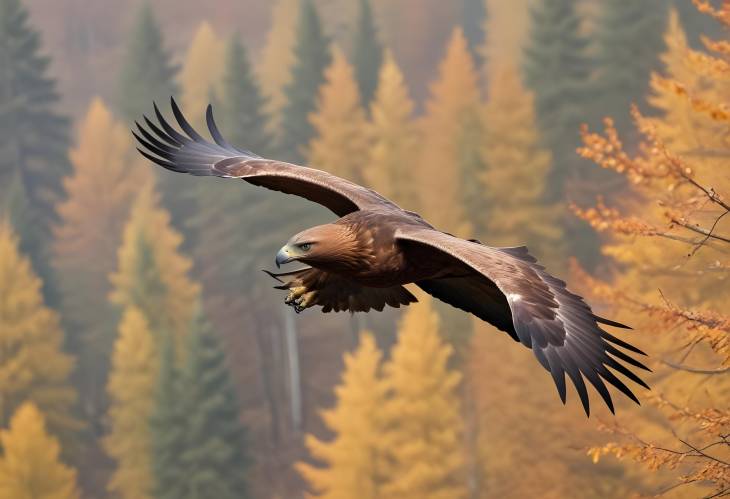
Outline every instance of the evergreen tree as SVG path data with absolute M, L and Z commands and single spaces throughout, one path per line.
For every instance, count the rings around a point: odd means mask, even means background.
M 355 69 L 355 73 L 363 107 L 367 109 L 375 93 L 380 69 L 383 61 L 383 48 L 378 38 L 378 32 L 371 5 L 369 0 L 359 0 L 359 10 L 353 48 L 353 54 L 352 58 Z
M 551 167 L 551 156 L 541 142 L 535 119 L 533 96 L 523 86 L 516 68 L 508 66 L 496 71 L 490 86 L 490 96 L 485 108 L 486 138 L 483 149 L 486 168 L 481 177 L 489 215 L 484 236 L 494 245 L 511 246 L 525 244 L 543 261 L 560 261 L 562 235 L 558 207 L 546 201 L 544 192 Z M 519 189 L 505 189 L 504 186 L 519 186 Z
M 113 289 L 110 295 L 111 302 L 121 307 L 136 306 L 144 315 L 153 331 L 158 333 L 167 332 L 176 336 L 178 347 L 182 347 L 181 341 L 194 314 L 194 307 L 199 297 L 199 285 L 190 279 L 189 274 L 192 264 L 191 260 L 180 254 L 179 247 L 183 238 L 171 227 L 169 214 L 158 206 L 157 195 L 149 184 L 143 188 L 133 206 L 130 218 L 124 229 L 122 244 L 119 250 L 117 270 L 110 277 Z
M 309 115 L 315 110 L 319 88 L 325 81 L 324 71 L 329 66 L 331 58 L 329 48 L 329 41 L 323 31 L 319 15 L 311 0 L 304 0 L 300 8 L 296 42 L 294 49 L 295 61 L 293 66 L 291 79 L 285 87 L 286 103 L 282 112 L 280 148 L 283 156 L 293 161 L 301 161 L 303 153 L 302 147 L 308 144 L 315 134 L 315 130 L 309 119 Z
M 152 443 L 153 495 L 157 499 L 181 499 L 185 497 L 183 493 L 185 480 L 181 457 L 185 449 L 186 433 L 186 416 L 183 411 L 181 399 L 183 394 L 180 384 L 180 372 L 176 366 L 174 341 L 171 335 L 165 335 L 162 341 L 162 351 L 153 413 L 150 420 Z
M 0 499 L 76 499 L 80 497 L 76 483 L 76 470 L 63 464 L 59 459 L 61 449 L 58 440 L 47 433 L 43 415 L 32 402 L 26 402 L 17 409 L 12 418 L 9 429 L 0 431 L 0 442 L 3 452 L 0 458 Z
M 0 64 L 2 71 L 0 78 L 0 197 L 0 207 L 24 208 L 24 213 L 10 214 L 14 221 L 22 218 L 23 224 L 15 226 L 19 232 L 22 251 L 30 256 L 34 267 L 44 279 L 44 293 L 51 301 L 55 300 L 48 255 L 51 237 L 50 228 L 54 220 L 54 205 L 61 196 L 61 179 L 69 170 L 67 157 L 69 121 L 56 111 L 59 99 L 54 82 L 48 74 L 50 59 L 41 54 L 41 40 L 39 34 L 28 24 L 28 12 L 19 0 L 0 0 Z
M 114 334 L 110 326 L 112 311 L 106 299 L 110 289 L 108 275 L 114 268 L 123 226 L 128 218 L 131 204 L 140 186 L 152 181 L 152 170 L 142 161 L 132 146 L 132 138 L 127 127 L 117 123 L 101 100 L 94 98 L 80 126 L 76 147 L 69 152 L 74 172 L 63 181 L 67 199 L 56 206 L 60 221 L 56 228 L 53 249 L 53 265 L 57 276 L 65 329 L 70 332 L 69 347 L 80 355 L 76 374 L 86 406 L 97 406 L 103 395 L 103 386 Z M 103 164 L 103 175 L 98 169 Z
M 468 206 L 471 213 L 481 216 L 480 210 L 474 210 L 472 206 L 481 196 L 474 180 L 478 172 L 482 170 L 480 144 L 483 133 L 479 111 L 480 97 L 477 74 L 463 34 L 460 28 L 455 28 L 447 48 L 446 54 L 439 68 L 439 78 L 431 87 L 431 94 L 422 123 L 423 138 L 420 150 L 420 174 L 417 179 L 421 211 L 437 227 L 458 235 L 465 235 L 472 231 L 466 216 Z
M 154 340 L 145 317 L 136 307 L 130 306 L 124 312 L 119 328 L 119 336 L 116 341 L 112 359 L 112 369 L 107 387 L 111 401 L 109 410 L 110 432 L 104 441 L 107 452 L 116 462 L 117 466 L 108 485 L 108 490 L 123 499 L 142 499 L 151 497 L 152 487 L 150 419 L 154 403 L 154 389 L 159 369 L 159 363 Z
M 322 418 L 328 429 L 336 435 L 332 441 L 322 441 L 312 435 L 306 435 L 305 444 L 314 459 L 326 464 L 326 468 L 316 467 L 306 463 L 298 463 L 295 467 L 321 499 L 344 499 L 357 497 L 361 499 L 376 499 L 383 496 L 379 492 L 385 465 L 381 438 L 384 428 L 381 413 L 385 399 L 385 386 L 380 376 L 381 353 L 378 349 L 372 334 L 366 332 L 360 335 L 360 344 L 355 352 L 345 354 L 341 384 L 335 388 L 336 406 L 321 413 Z
M 369 134 L 372 141 L 369 151 L 368 161 L 363 174 L 367 184 L 386 197 L 393 200 L 405 208 L 415 210 L 418 201 L 411 161 L 417 154 L 419 144 L 417 130 L 413 123 L 414 104 L 409 94 L 404 78 L 391 53 L 387 52 L 380 73 L 378 88 L 370 108 L 371 121 Z
M 667 17 L 668 3 L 664 0 L 646 0 L 639 2 L 626 2 L 619 0 L 609 0 L 601 3 L 601 12 L 595 37 L 597 70 L 596 79 L 598 87 L 595 92 L 600 99 L 599 117 L 611 116 L 622 135 L 629 133 L 631 129 L 629 110 L 631 103 L 642 104 L 647 93 L 650 73 L 658 69 L 659 63 L 659 54 L 664 46 L 662 36 Z
M 267 35 L 264 47 L 259 58 L 261 62 L 256 69 L 262 92 L 266 97 L 266 113 L 270 118 L 270 128 L 275 135 L 280 135 L 281 113 L 286 101 L 284 90 L 291 80 L 291 72 L 294 61 L 294 51 L 297 21 L 301 0 L 277 0 L 273 8 L 271 27 Z
M 420 303 L 409 307 L 400 324 L 398 342 L 393 350 L 391 360 L 384 366 L 385 380 L 389 399 L 382 405 L 381 414 L 387 431 L 382 435 L 382 444 L 388 452 L 387 477 L 382 496 L 403 499 L 452 499 L 465 498 L 467 493 L 462 446 L 463 426 L 457 389 L 461 378 L 459 373 L 450 369 L 448 364 L 454 350 L 439 337 L 439 321 L 437 313 L 432 310 L 430 297 L 419 298 Z
M 217 92 L 217 87 L 223 78 L 226 58 L 225 51 L 225 44 L 217 35 L 209 23 L 204 20 L 199 26 L 194 35 L 186 54 L 181 73 L 182 95 L 181 105 L 190 122 L 195 126 L 202 129 L 205 122 L 204 115 L 207 106 L 211 100 L 211 96 Z
M 341 50 L 336 47 L 333 52 L 332 63 L 325 73 L 326 83 L 320 88 L 317 112 L 311 115 L 310 120 L 317 134 L 310 144 L 308 162 L 315 167 L 357 182 L 361 181 L 369 147 L 365 114 L 360 104 L 360 98 L 352 69 Z
M 233 385 L 226 363 L 223 351 L 209 326 L 200 317 L 193 326 L 188 345 L 186 366 L 183 374 L 184 392 L 180 394 L 185 418 L 185 449 L 180 455 L 180 462 L 184 471 L 181 481 L 182 494 L 179 499 L 194 499 L 202 497 L 215 497 L 221 499 L 240 499 L 249 497 L 247 490 L 247 474 L 251 459 L 246 451 L 246 432 L 239 420 L 239 409 Z
M 462 0 L 462 20 L 461 25 L 473 57 L 479 65 L 486 57 L 486 48 L 487 9 L 488 0 Z
M 152 102 L 165 103 L 170 97 L 179 93 L 175 80 L 178 68 L 171 63 L 171 58 L 165 47 L 163 36 L 149 1 L 145 0 L 140 6 L 134 26 L 129 37 L 117 84 L 115 104 L 125 121 L 139 120 L 143 114 L 148 113 Z
M 53 433 L 65 437 L 69 431 L 78 429 L 80 423 L 70 414 L 77 395 L 68 382 L 68 378 L 73 366 L 73 359 L 62 351 L 63 335 L 57 314 L 44 304 L 41 290 L 42 282 L 33 272 L 29 259 L 20 254 L 18 240 L 8 222 L 0 222 L 0 345 L 0 426 L 6 426 L 12 413 L 25 401 L 32 401 L 44 412 Z
M 579 132 L 581 123 L 592 120 L 589 82 L 591 67 L 586 54 L 587 40 L 581 33 L 581 20 L 576 10 L 577 0 L 545 0 L 534 5 L 530 10 L 531 22 L 529 38 L 524 55 L 524 71 L 526 84 L 535 96 L 535 105 L 541 133 L 553 156 L 555 166 L 549 184 L 549 195 L 554 201 L 563 198 L 567 182 L 577 176 L 580 161 L 575 152 L 580 137 Z

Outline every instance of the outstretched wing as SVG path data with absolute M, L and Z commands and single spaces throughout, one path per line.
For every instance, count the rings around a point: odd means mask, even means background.
M 454 276 L 415 283 L 425 291 L 455 307 L 465 310 L 509 333 L 517 340 L 532 350 L 540 364 L 551 374 L 564 404 L 566 397 L 565 373 L 571 379 L 577 390 L 587 415 L 590 415 L 588 394 L 583 378 L 587 379 L 596 389 L 613 413 L 613 402 L 604 381 L 611 384 L 637 403 L 637 397 L 608 367 L 647 388 L 646 384 L 620 361 L 645 370 L 649 369 L 617 347 L 621 347 L 637 354 L 645 355 L 642 351 L 601 329 L 598 323 L 626 328 L 622 325 L 596 316 L 581 297 L 568 291 L 564 282 L 548 274 L 524 248 L 493 248 L 474 242 L 466 241 L 438 231 L 412 226 L 405 226 L 398 229 L 395 236 L 409 258 L 420 258 L 442 263 L 444 268 L 459 269 Z
M 289 194 L 296 195 L 325 206 L 340 217 L 358 210 L 397 209 L 396 205 L 376 192 L 347 180 L 320 170 L 263 158 L 251 152 L 234 147 L 225 140 L 216 125 L 209 104 L 206 114 L 207 125 L 215 144 L 204 139 L 186 120 L 175 101 L 171 99 L 172 112 L 184 134 L 172 127 L 164 118 L 155 104 L 154 108 L 158 124 L 144 116 L 145 126 L 136 123 L 138 132 L 132 132 L 140 144 L 139 152 L 153 162 L 169 170 L 201 176 L 215 176 L 227 178 L 240 178 L 252 184 Z

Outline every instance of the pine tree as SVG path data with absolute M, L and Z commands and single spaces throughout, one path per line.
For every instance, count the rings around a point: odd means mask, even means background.
M 369 135 L 372 141 L 366 167 L 363 174 L 367 184 L 386 197 L 393 200 L 405 208 L 415 210 L 418 202 L 411 160 L 416 155 L 419 144 L 417 130 L 413 123 L 414 104 L 409 94 L 404 78 L 391 53 L 386 52 L 385 61 L 381 69 L 377 91 L 370 110 L 371 122 Z
M 19 0 L 0 0 L 0 63 L 2 70 L 0 81 L 0 127 L 3 131 L 0 138 L 0 206 L 24 208 L 24 214 L 10 214 L 14 221 L 22 217 L 23 223 L 16 226 L 19 232 L 22 251 L 30 256 L 33 266 L 43 279 L 46 298 L 55 300 L 48 255 L 55 204 L 61 196 L 61 179 L 69 170 L 67 157 L 69 121 L 56 111 L 59 99 L 54 80 L 47 74 L 51 59 L 41 54 L 41 36 L 28 24 L 28 12 Z
M 555 166 L 549 184 L 549 195 L 554 201 L 563 198 L 567 182 L 578 174 L 580 162 L 575 152 L 580 137 L 579 132 L 581 123 L 592 120 L 589 81 L 591 68 L 586 52 L 588 42 L 581 32 L 581 20 L 576 11 L 577 0 L 546 0 L 531 7 L 531 24 L 529 38 L 524 55 L 524 71 L 526 84 L 535 96 L 535 105 L 541 133 L 553 156 Z
M 474 188 L 476 174 L 483 169 L 480 149 L 482 130 L 479 112 L 480 96 L 477 74 L 463 34 L 460 28 L 456 28 L 449 42 L 446 54 L 439 68 L 439 78 L 431 87 L 431 94 L 422 123 L 423 133 L 420 160 L 420 173 L 418 177 L 418 190 L 420 197 L 420 208 L 425 216 L 437 227 L 459 235 L 469 234 L 471 229 L 465 213 L 467 205 L 476 216 L 471 205 L 478 200 L 478 190 Z
M 152 171 L 140 158 L 132 146 L 132 138 L 127 127 L 117 123 L 101 100 L 94 98 L 80 126 L 77 145 L 70 153 L 73 169 L 72 175 L 63 180 L 67 198 L 57 206 L 60 221 L 55 230 L 53 266 L 57 276 L 64 322 L 67 330 L 71 333 L 68 342 L 71 349 L 79 354 L 78 379 L 86 404 L 97 405 L 103 394 L 103 385 L 114 332 L 110 325 L 111 310 L 106 298 L 110 289 L 108 275 L 114 268 L 123 226 L 128 218 L 131 204 L 140 186 L 152 181 Z M 98 169 L 103 164 L 103 175 Z
M 484 236 L 489 238 L 490 244 L 508 246 L 525 244 L 543 261 L 559 261 L 562 236 L 558 206 L 548 203 L 545 194 L 546 180 L 552 167 L 550 154 L 542 145 L 535 120 L 533 95 L 524 88 L 516 68 L 509 66 L 497 70 L 490 84 L 490 95 L 485 109 L 486 135 L 483 150 L 486 169 L 480 177 L 487 202 L 489 215 Z M 519 189 L 505 189 L 505 186 L 519 186 Z
M 63 335 L 57 314 L 44 304 L 41 290 L 42 282 L 33 272 L 29 259 L 20 254 L 18 239 L 6 220 L 0 223 L 0 344 L 4 345 L 0 353 L 0 425 L 6 426 L 11 415 L 24 401 L 32 401 L 43 411 L 54 434 L 66 437 L 69 431 L 78 429 L 80 423 L 70 414 L 76 397 L 74 389 L 68 384 L 68 378 L 73 366 L 73 359 L 62 351 Z
M 201 497 L 215 497 L 221 499 L 240 499 L 248 497 L 247 474 L 251 459 L 246 451 L 247 440 L 245 429 L 239 421 L 239 409 L 233 385 L 223 351 L 210 327 L 199 317 L 189 337 L 186 366 L 183 374 L 184 392 L 180 394 L 185 417 L 185 448 L 179 458 L 184 471 L 180 486 L 183 490 L 180 499 L 193 499 Z
M 225 68 L 224 64 L 226 60 L 224 43 L 217 35 L 209 23 L 204 21 L 199 26 L 194 35 L 187 52 L 181 72 L 182 98 L 182 107 L 191 123 L 199 127 L 203 127 L 205 109 L 211 100 L 211 96 L 217 92 L 217 86 L 223 77 Z
M 309 164 L 334 174 L 357 182 L 361 181 L 364 165 L 368 151 L 367 124 L 364 112 L 360 104 L 360 99 L 352 68 L 341 51 L 336 47 L 333 51 L 332 63 L 325 73 L 326 82 L 320 89 L 317 112 L 310 116 L 310 120 L 317 134 L 309 146 Z
M 335 389 L 337 401 L 335 408 L 322 411 L 321 416 L 328 429 L 336 435 L 332 441 L 322 441 L 312 435 L 306 435 L 305 444 L 314 459 L 325 464 L 325 469 L 301 462 L 295 467 L 321 499 L 346 499 L 356 497 L 363 499 L 375 499 L 383 497 L 380 493 L 385 466 L 381 436 L 385 429 L 381 413 L 385 399 L 385 386 L 380 376 L 381 354 L 376 345 L 373 335 L 366 332 L 360 335 L 360 344 L 355 352 L 344 357 L 345 366 L 340 384 Z
M 294 61 L 294 51 L 297 19 L 299 15 L 299 6 L 302 0 L 277 0 L 273 8 L 271 27 L 267 35 L 265 45 L 260 56 L 260 63 L 257 68 L 257 74 L 261 89 L 266 98 L 266 113 L 270 118 L 270 128 L 278 137 L 281 127 L 281 113 L 286 101 L 284 90 L 291 80 L 291 72 Z
M 153 497 L 157 499 L 183 499 L 184 471 L 181 461 L 181 456 L 185 449 L 186 436 L 185 431 L 186 416 L 183 412 L 182 401 L 182 390 L 179 370 L 176 365 L 175 354 L 175 345 L 171 335 L 165 335 L 162 340 L 161 359 L 153 412 L 150 422 L 152 442 Z
M 61 450 L 58 440 L 47 433 L 43 415 L 33 403 L 27 401 L 17 409 L 12 418 L 9 429 L 0 431 L 0 441 L 3 451 L 0 461 L 0 499 L 76 499 L 80 497 L 76 483 L 76 471 L 60 462 L 59 457 Z
M 125 54 L 118 78 L 115 103 L 116 107 L 127 122 L 140 119 L 142 115 L 149 112 L 151 102 L 164 103 L 179 92 L 175 79 L 179 68 L 172 64 L 170 55 L 165 48 L 163 36 L 149 1 L 145 0 L 140 6 L 134 26 L 129 36 Z
M 398 342 L 393 350 L 391 361 L 384 366 L 385 380 L 389 398 L 383 405 L 382 414 L 387 430 L 381 441 L 388 452 L 387 482 L 383 489 L 383 496 L 401 499 L 459 499 L 467 496 L 462 447 L 463 426 L 457 389 L 461 378 L 459 373 L 450 369 L 448 363 L 454 350 L 439 337 L 439 317 L 432 308 L 430 298 L 423 297 L 419 304 L 409 307 L 400 324 Z
M 359 10 L 353 48 L 353 54 L 352 58 L 355 69 L 355 73 L 363 107 L 367 109 L 375 93 L 380 69 L 383 61 L 383 48 L 378 38 L 378 32 L 370 0 L 359 0 Z
M 154 340 L 145 317 L 136 307 L 130 306 L 124 312 L 119 328 L 119 336 L 116 341 L 112 359 L 112 369 L 107 387 L 111 401 L 109 411 L 110 432 L 104 441 L 106 451 L 116 461 L 117 466 L 108 485 L 109 491 L 122 498 L 129 499 L 141 499 L 151 497 L 152 487 L 150 419 L 154 403 L 154 388 L 159 370 L 159 363 Z
M 331 59 L 329 48 L 329 40 L 323 32 L 318 12 L 311 0 L 304 0 L 299 13 L 296 42 L 294 49 L 295 60 L 290 81 L 285 87 L 286 104 L 282 110 L 280 148 L 283 156 L 293 161 L 301 160 L 303 154 L 302 147 L 306 146 L 315 134 L 315 130 L 309 119 L 310 114 L 316 109 L 318 90 L 325 80 L 324 71 L 329 66 Z
M 596 80 L 598 87 L 595 92 L 601 100 L 599 108 L 600 117 L 611 115 L 621 135 L 626 135 L 630 130 L 631 122 L 628 109 L 632 103 L 642 104 L 647 93 L 650 73 L 659 67 L 659 54 L 664 46 L 662 35 L 666 22 L 669 3 L 663 0 L 647 0 L 639 2 L 624 2 L 620 0 L 609 0 L 601 4 L 602 9 L 595 38 L 597 71 Z
M 121 307 L 136 306 L 144 315 L 153 331 L 159 334 L 168 333 L 176 336 L 179 347 L 194 313 L 194 307 L 199 297 L 199 285 L 188 277 L 193 263 L 178 251 L 183 238 L 170 225 L 170 218 L 167 212 L 159 207 L 157 197 L 152 186 L 148 184 L 140 193 L 132 209 L 131 216 L 124 229 L 122 244 L 119 250 L 117 270 L 110 277 L 113 289 L 110 295 L 111 302 Z

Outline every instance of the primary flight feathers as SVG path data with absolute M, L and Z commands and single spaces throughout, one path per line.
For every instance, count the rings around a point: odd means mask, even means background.
M 172 112 L 184 134 L 172 127 L 154 105 L 157 124 L 145 117 L 145 126 L 138 124 L 134 134 L 141 146 L 139 151 L 153 162 L 171 171 L 200 175 L 242 179 L 252 184 L 303 197 L 326 207 L 341 218 L 332 223 L 308 229 L 292 237 L 277 255 L 277 264 L 296 261 L 308 264 L 306 268 L 283 274 L 270 274 L 277 279 L 288 278 L 278 288 L 290 291 L 285 302 L 299 311 L 318 305 L 325 311 L 362 311 L 407 305 L 416 299 L 403 285 L 413 283 L 436 298 L 492 324 L 532 350 L 538 361 L 552 376 L 562 401 L 566 400 L 566 374 L 575 386 L 585 411 L 589 415 L 589 400 L 584 378 L 594 387 L 613 413 L 614 406 L 605 381 L 639 404 L 637 397 L 615 374 L 619 374 L 644 387 L 649 388 L 627 365 L 649 371 L 647 367 L 623 350 L 645 356 L 642 351 L 603 330 L 599 324 L 623 328 L 627 326 L 594 315 L 581 297 L 568 291 L 564 282 L 552 276 L 530 255 L 525 247 L 497 248 L 458 238 L 434 228 L 418 215 L 402 209 L 373 190 L 320 170 L 263 158 L 249 151 L 235 147 L 225 140 L 215 124 L 210 105 L 206 114 L 208 128 L 215 143 L 209 142 L 195 131 L 172 99 Z

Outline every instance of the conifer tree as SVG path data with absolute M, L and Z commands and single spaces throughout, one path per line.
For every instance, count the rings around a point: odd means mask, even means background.
M 278 136 L 280 132 L 281 118 L 281 113 L 286 101 L 284 89 L 290 82 L 292 69 L 294 61 L 294 51 L 297 22 L 301 0 L 277 0 L 273 8 L 271 27 L 267 35 L 265 44 L 260 56 L 260 63 L 257 67 L 257 74 L 261 89 L 266 98 L 266 113 L 270 119 L 270 129 Z
M 372 141 L 366 167 L 363 175 L 367 184 L 386 197 L 393 200 L 405 208 L 415 210 L 418 202 L 413 176 L 412 159 L 417 153 L 418 143 L 417 130 L 413 123 L 414 104 L 410 96 L 402 73 L 389 50 L 385 56 L 385 61 L 381 69 L 376 93 L 370 109 L 371 121 L 369 134 Z
M 71 415 L 76 396 L 74 389 L 68 384 L 68 378 L 73 366 L 72 358 L 62 351 L 63 335 L 57 314 L 44 304 L 41 291 L 42 283 L 32 270 L 30 260 L 19 253 L 18 239 L 7 221 L 0 221 L 0 342 L 3 346 L 0 352 L 0 425 L 6 426 L 12 413 L 25 401 L 32 401 L 44 412 L 53 433 L 59 436 L 67 436 L 69 431 L 78 429 L 79 423 Z
M 107 453 L 116 461 L 117 465 L 108 485 L 109 491 L 124 499 L 142 499 L 151 497 L 152 485 L 150 420 L 154 404 L 155 384 L 159 370 L 159 361 L 154 340 L 145 317 L 136 307 L 130 306 L 124 312 L 119 328 L 119 336 L 116 341 L 112 359 L 112 367 L 107 388 L 109 393 L 110 403 L 109 413 L 110 431 L 104 442 Z
M 128 218 L 131 204 L 140 186 L 152 181 L 152 171 L 140 158 L 132 146 L 132 138 L 127 127 L 116 122 L 102 101 L 98 98 L 93 100 L 80 126 L 76 147 L 69 152 L 74 171 L 64 181 L 66 199 L 56 206 L 60 221 L 56 228 L 53 249 L 53 264 L 57 277 L 64 322 L 70 334 L 69 346 L 79 354 L 78 380 L 86 404 L 98 405 L 102 390 L 113 338 L 113 331 L 110 326 L 111 311 L 106 298 L 110 289 L 108 275 L 114 268 L 123 226 Z M 103 175 L 98 169 L 103 164 Z
M 360 98 L 352 68 L 339 48 L 334 47 L 332 63 L 325 73 L 326 82 L 320 89 L 317 111 L 309 117 L 316 134 L 309 147 L 309 164 L 334 174 L 357 182 L 361 181 L 364 166 L 368 151 L 367 124 L 364 112 L 360 104 Z
M 465 214 L 467 205 L 472 213 L 479 213 L 472 206 L 480 197 L 474 181 L 477 172 L 482 170 L 480 146 L 482 133 L 481 118 L 479 114 L 480 95 L 476 71 L 463 34 L 460 28 L 455 28 L 447 48 L 446 54 L 439 67 L 439 77 L 431 87 L 431 93 L 422 123 L 423 138 L 420 150 L 420 167 L 421 173 L 418 177 L 418 189 L 421 207 L 426 217 L 436 226 L 459 235 L 465 235 L 472 231 Z
M 31 257 L 34 269 L 43 277 L 45 297 L 55 301 L 48 255 L 51 237 L 51 226 L 54 221 L 54 205 L 61 196 L 61 179 L 69 170 L 67 157 L 69 121 L 56 110 L 59 100 L 54 80 L 47 74 L 51 59 L 42 54 L 40 34 L 29 25 L 27 11 L 20 0 L 0 0 L 0 60 L 2 64 L 2 76 L 0 80 L 0 127 L 3 131 L 0 137 L 0 207 L 22 208 L 24 212 L 11 214 L 13 221 L 22 218 L 22 225 L 17 225 L 23 252 Z
M 117 270 L 110 277 L 113 289 L 110 295 L 111 302 L 121 307 L 136 306 L 144 315 L 153 331 L 159 334 L 165 332 L 176 336 L 178 347 L 182 347 L 181 341 L 194 314 L 194 308 L 199 296 L 199 285 L 188 277 L 193 263 L 178 251 L 183 238 L 171 227 L 169 214 L 160 207 L 153 186 L 147 185 L 140 193 L 133 206 L 130 218 L 124 229 L 122 244 L 119 250 Z
M 149 1 L 145 0 L 141 5 L 129 37 L 117 84 L 115 104 L 122 117 L 128 122 L 140 119 L 143 114 L 149 112 L 151 102 L 164 103 L 179 92 L 175 79 L 179 68 L 172 64 L 170 55 L 164 44 L 163 35 Z
M 80 497 L 76 483 L 76 470 L 62 463 L 59 459 L 61 449 L 58 440 L 47 433 L 43 415 L 32 402 L 24 402 L 16 411 L 11 419 L 9 429 L 0 431 L 0 442 L 3 452 L 0 458 L 0 499 L 76 499 Z
M 180 372 L 176 365 L 174 340 L 170 334 L 163 336 L 161 343 L 161 357 L 153 412 L 150 422 L 152 442 L 153 498 L 158 499 L 183 499 L 184 471 L 182 464 L 181 456 L 185 449 L 185 415 L 183 411 Z
M 398 341 L 392 352 L 392 358 L 384 367 L 385 381 L 389 398 L 382 406 L 382 415 L 387 432 L 383 434 L 382 443 L 388 454 L 387 477 L 382 496 L 403 499 L 452 499 L 465 498 L 467 494 L 462 447 L 463 426 L 457 389 L 461 378 L 459 373 L 450 369 L 448 363 L 454 350 L 439 337 L 439 317 L 431 306 L 430 298 L 419 298 L 420 303 L 409 307 L 400 324 Z
M 483 150 L 486 168 L 480 177 L 487 202 L 489 215 L 486 230 L 490 244 L 504 246 L 526 245 L 543 261 L 557 261 L 560 254 L 561 228 L 558 207 L 548 202 L 545 195 L 546 181 L 552 167 L 550 154 L 542 144 L 535 118 L 533 96 L 523 86 L 516 68 L 507 66 L 497 70 L 489 86 L 490 94 L 485 110 L 486 134 Z M 505 186 L 519 186 L 519 189 L 505 189 Z
M 179 499 L 193 499 L 201 497 L 215 497 L 221 499 L 242 499 L 248 497 L 247 474 L 251 459 L 246 451 L 246 432 L 239 420 L 239 408 L 223 351 L 213 332 L 203 319 L 198 318 L 193 326 L 189 339 L 185 369 L 183 373 L 184 391 L 180 394 L 185 421 L 185 449 L 180 455 L 180 462 L 184 471 L 181 481 L 182 494 Z
M 324 468 L 301 462 L 296 465 L 297 470 L 307 481 L 317 497 L 325 499 L 342 499 L 356 497 L 363 499 L 376 499 L 383 496 L 380 491 L 385 470 L 384 451 L 381 438 L 385 429 L 381 412 L 385 401 L 385 386 L 380 376 L 381 354 L 371 333 L 365 332 L 360 335 L 360 344 L 355 352 L 345 354 L 344 361 L 345 365 L 341 382 L 335 389 L 337 399 L 336 406 L 320 413 L 327 427 L 336 436 L 330 441 L 320 440 L 311 434 L 306 436 L 305 443 L 313 459 L 326 464 Z
M 553 170 L 549 185 L 549 195 L 553 200 L 562 199 L 568 180 L 577 175 L 580 162 L 575 153 L 579 140 L 580 124 L 592 120 L 589 80 L 591 68 L 586 52 L 588 42 L 581 32 L 581 20 L 576 10 L 577 0 L 546 0 L 534 5 L 530 10 L 531 24 L 528 42 L 524 54 L 524 71 L 526 84 L 535 96 L 535 105 L 540 130 L 546 145 L 550 148 L 556 166 Z
M 353 47 L 353 54 L 352 58 L 359 90 L 363 107 L 367 109 L 375 93 L 380 69 L 383 61 L 383 48 L 378 37 L 378 32 L 370 0 L 359 0 L 359 10 Z
M 225 43 L 221 40 L 208 22 L 203 21 L 199 26 L 194 35 L 187 52 L 181 72 L 182 100 L 181 105 L 191 123 L 203 128 L 205 109 L 211 100 L 211 96 L 218 91 L 216 87 L 223 78 L 226 58 L 225 53 Z
M 598 86 L 595 93 L 600 100 L 599 117 L 612 116 L 619 132 L 628 133 L 631 124 L 629 110 L 631 103 L 642 104 L 647 93 L 650 73 L 659 67 L 659 55 L 664 45 L 662 37 L 666 22 L 669 2 L 662 0 L 647 0 L 639 2 L 624 2 L 620 0 L 609 0 L 601 3 L 601 12 L 595 37 L 597 73 L 595 78 Z
M 309 119 L 310 114 L 316 109 L 318 92 L 325 79 L 324 72 L 331 60 L 329 41 L 322 28 L 319 15 L 311 0 L 303 0 L 299 13 L 296 41 L 294 52 L 295 59 L 292 68 L 291 79 L 285 87 L 286 103 L 282 111 L 280 149 L 284 157 L 293 161 L 301 160 L 303 156 L 302 147 L 306 146 L 315 134 L 315 130 Z

